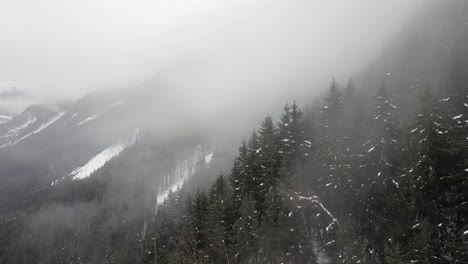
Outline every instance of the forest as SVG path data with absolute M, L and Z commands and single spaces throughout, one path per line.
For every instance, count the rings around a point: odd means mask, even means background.
M 467 11 L 458 9 L 460 1 L 443 1 L 434 4 L 404 26 L 395 39 L 387 44 L 380 58 L 354 80 L 342 84 L 333 78 L 321 100 L 309 101 L 303 109 L 294 102 L 285 105 L 277 121 L 268 115 L 246 140 L 241 142 L 230 172 L 219 176 L 211 186 L 188 192 L 183 188 L 171 194 L 165 202 L 155 208 L 151 231 L 145 239 L 144 253 L 147 263 L 420 263 L 468 263 L 468 110 Z
M 277 123 L 268 115 L 248 140 L 242 142 L 230 174 L 220 176 L 208 190 L 200 190 L 192 195 L 180 191 L 170 194 L 167 200 L 156 209 L 152 230 L 145 243 L 148 263 L 321 263 L 328 258 L 334 263 L 465 263 L 468 259 L 467 243 L 468 191 L 467 173 L 468 157 L 466 110 L 468 106 L 468 96 L 451 91 L 452 97 L 436 98 L 429 87 L 422 88 L 419 96 L 417 116 L 411 124 L 403 123 L 396 113 L 397 105 L 384 81 L 375 88 L 367 103 L 362 92 L 355 88 L 351 79 L 343 89 L 333 78 L 323 104 L 302 111 L 297 104 L 285 105 L 283 114 Z

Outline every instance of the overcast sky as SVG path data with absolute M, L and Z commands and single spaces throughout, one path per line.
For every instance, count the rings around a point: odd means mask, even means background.
M 333 73 L 343 79 L 366 64 L 376 55 L 390 35 L 397 32 L 417 0 L 191 0 L 0 0 L 0 84 L 14 84 L 37 95 L 52 97 L 78 97 L 90 91 L 131 86 L 159 74 L 164 74 L 180 87 L 192 92 L 203 87 L 229 94 L 240 91 L 238 87 L 268 89 L 269 82 L 283 84 L 295 79 L 297 85 L 316 79 L 330 78 Z

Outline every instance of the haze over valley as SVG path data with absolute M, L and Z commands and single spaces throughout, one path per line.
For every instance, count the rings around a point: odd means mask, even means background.
M 20 0 L 0 3 L 0 167 L 0 263 L 396 263 L 468 263 L 468 5 L 467 0 L 412 1 L 350 0 L 257 0 L 225 1 L 157 0 L 45 1 Z

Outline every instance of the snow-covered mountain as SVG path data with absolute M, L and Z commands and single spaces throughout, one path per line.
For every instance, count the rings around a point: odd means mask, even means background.
M 35 105 L 30 107 L 29 107 L 19 115 L 11 118 L 7 118 L 6 121 L 0 124 L 0 149 L 15 145 L 40 132 L 48 127 L 61 117 L 64 113 L 53 107 L 45 105 Z

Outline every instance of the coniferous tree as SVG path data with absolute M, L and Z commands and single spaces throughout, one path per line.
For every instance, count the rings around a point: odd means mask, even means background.
M 278 123 L 279 131 L 279 152 L 281 155 L 281 169 L 280 174 L 284 182 L 290 182 L 291 178 L 295 178 L 305 163 L 310 160 L 309 156 L 310 156 L 311 143 L 310 139 L 306 138 L 305 127 L 302 110 L 299 109 L 298 105 L 294 102 L 290 107 L 287 103 L 284 108 L 284 112 L 281 117 L 281 121 Z
M 262 185 L 262 181 L 261 168 L 259 161 L 260 156 L 259 155 L 260 147 L 258 135 L 256 131 L 252 132 L 252 133 L 247 146 L 247 173 L 245 183 L 245 195 L 251 196 L 254 199 L 254 203 L 257 210 L 262 210 L 264 201 L 264 194 L 257 191 Z
M 218 263 L 231 263 L 231 258 L 230 246 L 231 240 L 231 231 L 229 227 L 232 211 L 230 196 L 227 183 L 223 176 L 219 176 L 210 191 L 209 198 L 207 226 L 207 231 L 210 257 L 213 262 Z
M 261 202 L 263 203 L 268 192 L 270 188 L 276 186 L 280 176 L 279 173 L 281 158 L 278 151 L 278 135 L 276 127 L 274 124 L 273 119 L 269 116 L 267 116 L 264 121 L 263 121 L 259 130 L 258 144 L 259 144 L 258 154 L 259 176 L 259 184 L 257 191 L 261 196 Z
M 255 207 L 255 202 L 251 196 L 247 196 L 242 199 L 243 203 L 241 209 L 241 217 L 237 220 L 233 226 L 234 242 L 234 251 L 237 262 L 242 263 L 257 263 L 258 261 L 257 257 L 258 249 L 259 237 L 258 216 L 258 212 Z
M 265 205 L 265 216 L 260 227 L 262 238 L 261 236 L 260 249 L 261 253 L 260 258 L 263 262 L 274 263 L 281 259 L 281 254 L 283 251 L 284 241 L 287 234 L 288 227 L 283 210 L 281 199 L 278 189 L 276 187 L 272 187 L 267 193 Z
M 413 188 L 412 193 L 414 209 L 416 213 L 415 225 L 419 226 L 421 222 L 427 223 L 424 232 L 429 234 L 431 239 L 425 247 L 425 252 L 435 258 L 467 259 L 466 251 L 460 250 L 465 242 L 461 230 L 466 229 L 467 218 L 462 214 L 467 210 L 466 199 L 467 183 L 466 176 L 462 176 L 466 165 L 466 144 L 461 143 L 465 140 L 457 136 L 456 121 L 443 113 L 445 107 L 439 108 L 430 93 L 427 89 L 422 98 L 422 111 L 417 120 L 417 127 L 412 130 L 412 140 L 416 153 L 410 173 Z M 426 258 L 422 254 L 420 258 Z
M 182 234 L 182 247 L 188 257 L 192 262 L 199 263 L 205 263 L 208 246 L 207 230 L 208 208 L 208 198 L 204 192 L 198 191 L 192 200 L 190 197 L 187 202 L 186 216 L 182 225 L 181 236 Z
M 373 138 L 365 145 L 365 149 L 367 158 L 364 167 L 364 179 L 362 179 L 362 187 L 368 189 L 363 215 L 364 219 L 366 236 L 369 242 L 369 257 L 375 261 L 384 262 L 389 250 L 389 238 L 390 242 L 398 232 L 394 227 L 398 227 L 398 221 L 405 204 L 403 194 L 400 189 L 399 177 L 404 153 L 401 141 L 401 135 L 400 126 L 395 113 L 396 106 L 393 105 L 392 98 L 386 88 L 385 84 L 381 83 L 377 90 L 373 110 L 372 130 Z M 396 223 L 393 225 L 389 223 Z
M 290 140 L 291 135 L 288 126 L 290 126 L 291 120 L 291 107 L 287 103 L 283 108 L 283 113 L 281 116 L 280 122 L 278 122 L 279 138 L 281 144 L 279 144 L 279 154 L 281 155 L 281 159 L 282 165 L 289 160 L 289 158 L 292 154 L 292 146 L 290 143 L 291 138 Z
M 320 124 L 321 130 L 316 156 L 317 161 L 320 162 L 322 170 L 316 177 L 318 177 L 315 187 L 317 192 L 328 204 L 333 211 L 339 212 L 344 208 L 343 199 L 340 198 L 347 188 L 348 182 L 344 177 L 344 152 L 342 119 L 343 117 L 343 94 L 338 85 L 334 76 L 329 87 L 328 94 L 325 99 L 326 104 L 321 112 Z
M 247 144 L 244 139 L 239 149 L 239 155 L 235 158 L 234 165 L 232 169 L 230 177 L 230 181 L 233 191 L 233 207 L 236 217 L 238 217 L 240 213 L 240 209 L 242 204 L 242 199 L 245 195 L 246 191 L 247 191 L 246 186 L 248 174 L 248 163 L 247 165 L 248 157 L 248 151 Z

